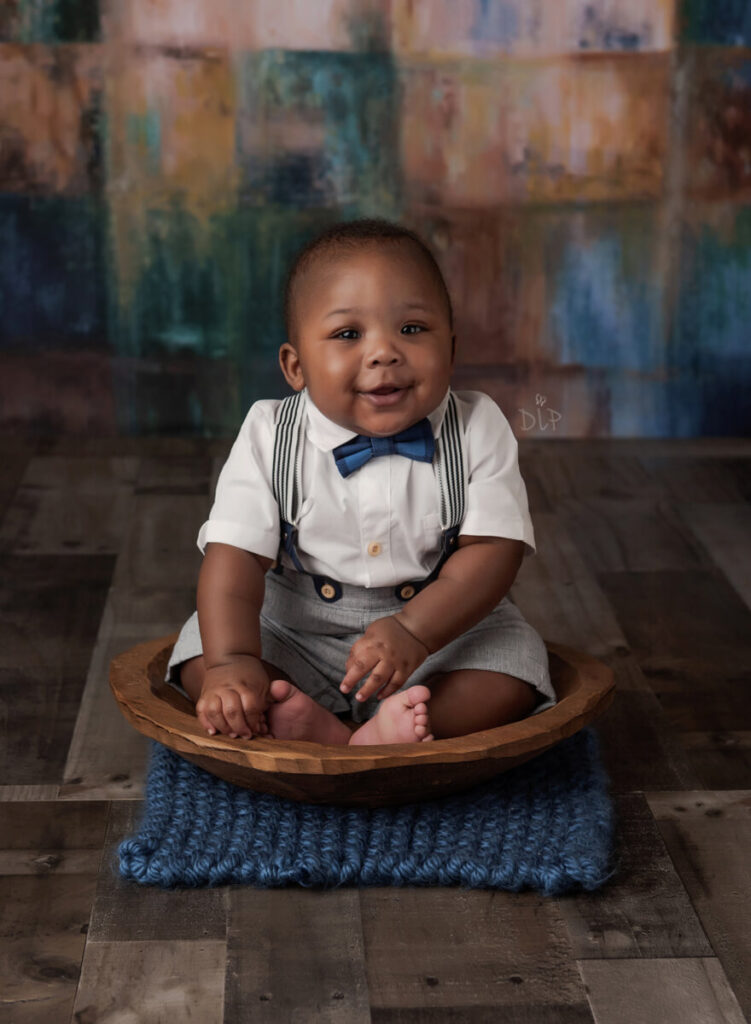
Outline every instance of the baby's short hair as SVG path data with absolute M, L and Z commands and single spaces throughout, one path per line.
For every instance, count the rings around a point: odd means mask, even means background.
M 450 325 L 453 329 L 453 311 L 450 296 L 439 265 L 429 248 L 416 232 L 382 218 L 363 218 L 358 220 L 337 222 L 309 240 L 297 254 L 287 275 L 284 292 L 284 320 L 288 340 L 292 341 L 294 293 L 300 277 L 319 257 L 327 255 L 338 249 L 354 251 L 379 242 L 405 242 L 412 245 L 435 280 L 446 301 Z

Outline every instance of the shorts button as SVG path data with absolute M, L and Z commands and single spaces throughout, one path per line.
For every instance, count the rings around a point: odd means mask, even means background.
M 369 543 L 367 548 L 368 552 L 371 556 L 376 556 L 380 554 L 381 550 L 381 546 L 379 542 L 374 541 Z
M 325 598 L 329 599 L 335 597 L 335 591 L 334 587 L 330 584 L 327 583 L 322 585 L 321 589 L 321 593 Z
M 415 588 L 411 585 L 404 585 L 400 590 L 400 596 L 405 599 L 411 598 L 415 593 Z

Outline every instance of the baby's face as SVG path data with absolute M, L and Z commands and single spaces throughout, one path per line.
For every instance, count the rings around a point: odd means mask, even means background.
M 294 298 L 298 348 L 286 343 L 280 348 L 280 363 L 288 383 L 297 391 L 307 386 L 311 400 L 325 416 L 344 427 L 369 436 L 386 436 L 410 427 L 438 407 L 448 388 L 453 364 L 453 340 L 446 302 L 437 283 L 411 246 L 399 242 L 380 246 L 373 245 L 353 253 L 324 257 L 307 272 L 299 284 Z M 388 385 L 398 389 L 389 395 L 375 395 L 373 391 Z

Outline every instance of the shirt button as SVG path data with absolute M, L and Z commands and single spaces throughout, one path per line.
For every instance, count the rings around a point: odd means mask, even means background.
M 368 552 L 371 556 L 375 556 L 379 555 L 382 549 L 380 543 L 374 541 L 369 543 L 367 548 Z

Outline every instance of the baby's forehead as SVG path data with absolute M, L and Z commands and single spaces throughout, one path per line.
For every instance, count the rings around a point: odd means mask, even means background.
M 300 268 L 293 285 L 292 296 L 294 301 L 304 291 L 334 284 L 343 277 L 351 274 L 354 264 L 367 272 L 368 259 L 386 258 L 398 260 L 400 277 L 426 280 L 432 278 L 428 261 L 418 247 L 408 240 L 400 239 L 377 239 L 364 241 L 356 245 L 339 243 L 311 254 Z

